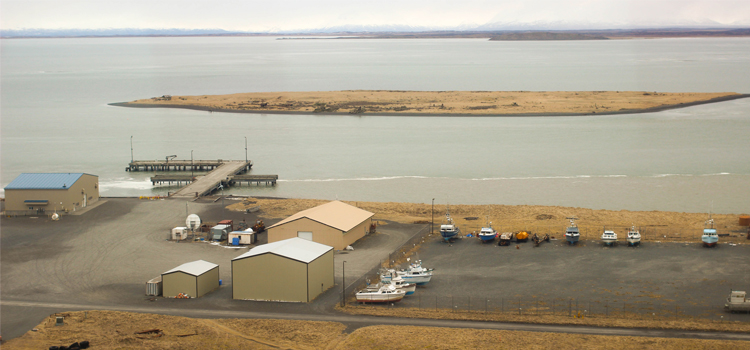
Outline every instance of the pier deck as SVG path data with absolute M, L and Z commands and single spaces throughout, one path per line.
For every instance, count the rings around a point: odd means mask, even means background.
M 211 193 L 223 185 L 228 185 L 232 176 L 245 172 L 248 169 L 250 162 L 238 161 L 224 161 L 221 165 L 217 167 L 212 171 L 186 186 L 171 194 L 171 197 L 188 198 L 200 197 Z
M 278 179 L 278 175 L 235 175 L 230 178 L 230 185 L 237 183 L 242 184 L 240 183 L 246 182 L 249 184 L 256 183 L 254 184 L 259 185 L 264 182 L 266 185 L 270 185 L 274 186 Z
M 157 160 L 149 161 L 131 161 L 125 171 L 181 171 L 210 170 L 207 174 L 197 176 L 184 174 L 156 174 L 150 178 L 153 185 L 160 184 L 169 184 L 176 183 L 180 186 L 184 181 L 186 185 L 170 195 L 170 197 L 185 198 L 195 198 L 208 195 L 222 187 L 228 187 L 240 183 L 275 185 L 279 175 L 240 175 L 247 172 L 253 165 L 252 161 L 218 160 L 175 160 L 166 159 L 162 161 Z
M 193 170 L 197 171 L 212 170 L 217 168 L 226 163 L 239 161 L 233 161 L 218 159 L 220 160 L 176 160 L 140 160 L 129 163 L 125 171 L 188 171 Z M 249 170 L 253 165 L 252 161 L 247 161 L 246 170 Z

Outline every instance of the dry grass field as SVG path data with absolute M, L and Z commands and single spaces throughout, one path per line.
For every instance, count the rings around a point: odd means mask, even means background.
M 92 349 L 110 350 L 119 349 L 307 349 L 532 349 L 664 349 L 684 350 L 695 349 L 738 349 L 750 347 L 749 342 L 737 341 L 609 336 L 514 331 L 436 328 L 407 326 L 372 326 L 360 328 L 349 334 L 344 332 L 346 328 L 342 323 L 303 321 L 244 319 L 197 319 L 182 317 L 110 311 L 79 311 L 59 314 L 65 317 L 65 326 L 55 326 L 54 314 L 47 318 L 33 330 L 20 337 L 4 343 L 1 347 L 6 350 L 31 349 L 43 349 L 88 340 Z M 151 333 L 136 334 L 147 330 L 155 330 Z
M 644 241 L 679 242 L 699 242 L 703 227 L 709 215 L 701 213 L 666 212 L 656 211 L 619 211 L 553 206 L 513 205 L 450 205 L 451 216 L 465 234 L 478 229 L 487 222 L 487 214 L 497 231 L 519 231 L 524 230 L 554 235 L 562 232 L 569 222 L 565 217 L 576 217 L 585 239 L 598 239 L 604 226 L 618 229 L 618 234 L 622 235 L 626 233 L 625 229 L 633 225 L 638 226 L 642 232 Z M 376 220 L 406 223 L 429 223 L 432 219 L 431 205 L 418 203 L 346 202 L 362 209 L 375 213 Z M 302 199 L 271 199 L 249 198 L 244 201 L 228 206 L 230 210 L 243 211 L 247 208 L 259 206 L 263 216 L 270 218 L 284 218 L 297 212 L 328 202 L 324 200 Z M 739 227 L 739 213 L 737 214 L 712 214 L 715 226 L 720 234 L 730 234 L 726 237 L 721 237 L 721 243 L 732 242 L 740 244 L 750 243 L 747 239 L 747 227 Z M 434 214 L 436 227 L 442 222 L 446 209 L 445 205 L 436 205 Z
M 423 91 L 366 90 L 303 92 L 271 92 L 243 93 L 224 95 L 174 96 L 142 99 L 123 104 L 125 106 L 141 106 L 174 107 L 249 112 L 336 113 L 406 115 L 535 115 L 625 113 L 664 108 L 675 108 L 690 104 L 742 96 L 736 93 L 675 93 L 631 91 Z

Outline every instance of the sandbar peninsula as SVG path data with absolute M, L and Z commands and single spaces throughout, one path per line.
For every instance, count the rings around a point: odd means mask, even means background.
M 285 92 L 262 92 L 221 95 L 175 96 L 168 95 L 120 103 L 110 104 L 117 106 L 151 108 L 179 108 L 223 112 L 255 113 L 308 114 L 314 113 L 325 114 L 389 115 L 412 116 L 552 116 L 644 113 L 744 98 L 750 95 L 730 92 L 706 93 L 685 92 L 681 93 L 634 91 L 410 91 L 388 90 L 348 90 L 343 91 Z

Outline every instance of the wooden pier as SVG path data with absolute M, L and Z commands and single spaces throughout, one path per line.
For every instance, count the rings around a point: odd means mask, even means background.
M 162 161 L 134 161 L 129 164 L 125 171 L 199 171 L 211 170 L 206 174 L 199 176 L 176 174 L 158 174 L 151 177 L 152 184 L 171 184 L 175 183 L 179 185 L 185 183 L 186 185 L 170 195 L 170 197 L 185 198 L 195 198 L 208 195 L 220 189 L 241 183 L 275 185 L 279 175 L 244 175 L 254 164 L 250 161 L 218 160 L 174 160 L 166 159 Z
M 197 177 L 190 175 L 180 175 L 170 174 L 168 175 L 156 175 L 150 178 L 152 185 L 168 183 L 167 184 L 177 183 L 179 185 L 183 183 L 188 184 L 195 181 Z
M 262 183 L 269 185 L 275 186 L 276 182 L 278 179 L 278 175 L 235 175 L 230 178 L 230 185 L 239 184 L 246 182 L 249 184 L 256 183 L 254 184 L 259 185 Z
M 131 162 L 125 170 L 130 171 L 200 171 L 213 170 L 228 162 L 237 162 L 239 161 L 217 160 L 170 160 L 141 160 Z M 247 161 L 245 171 L 250 170 L 253 164 L 252 161 Z

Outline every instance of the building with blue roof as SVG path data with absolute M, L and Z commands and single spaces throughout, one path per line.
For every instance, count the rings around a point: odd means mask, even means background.
M 59 213 L 74 211 L 88 206 L 99 200 L 99 191 L 98 176 L 84 173 L 22 173 L 4 188 L 5 192 L 5 208 L 7 214 L 25 214 L 29 215 Z

